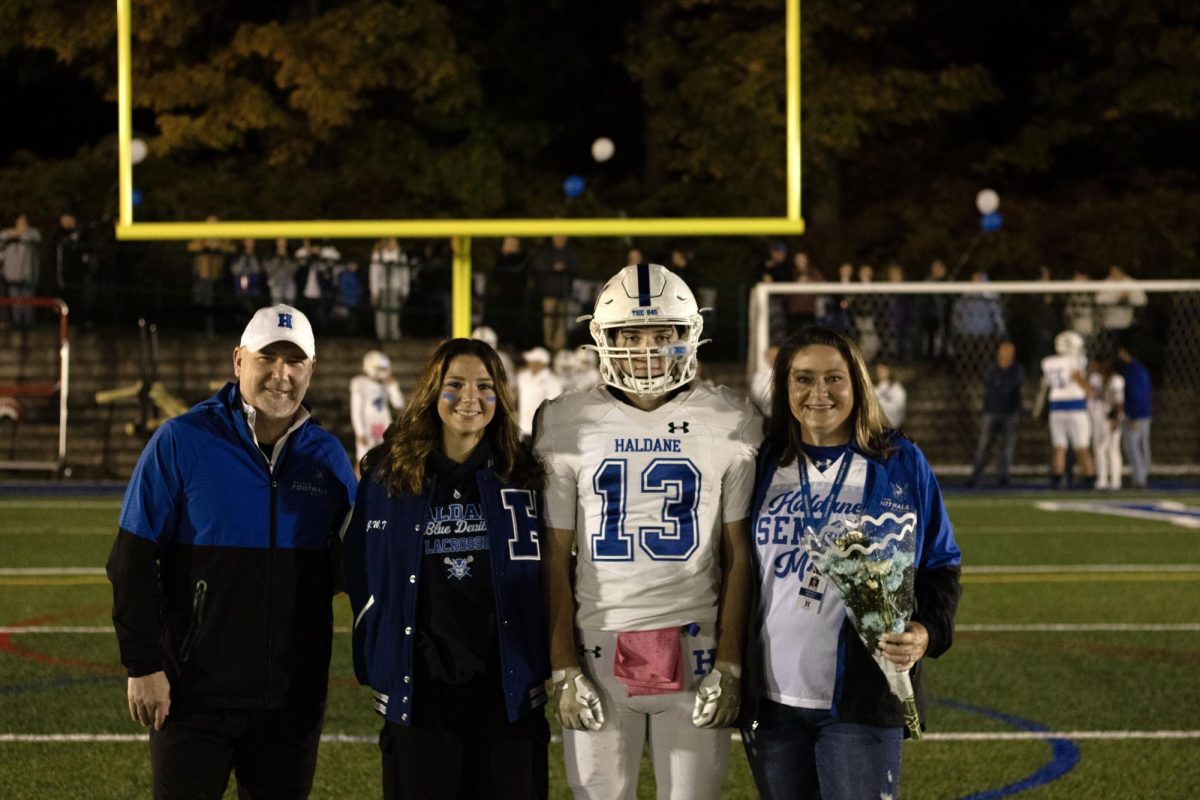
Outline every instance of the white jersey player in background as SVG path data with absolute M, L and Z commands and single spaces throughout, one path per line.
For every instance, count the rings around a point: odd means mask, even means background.
M 742 642 L 751 576 L 748 517 L 762 419 L 746 397 L 695 380 L 702 322 L 693 293 L 680 278 L 660 265 L 639 264 L 622 269 L 600 292 L 590 326 L 604 384 L 547 402 L 535 427 L 535 447 L 547 466 L 545 575 L 553 688 L 552 706 L 562 724 L 567 777 L 576 798 L 635 799 L 642 750 L 649 735 L 659 798 L 698 800 L 718 797 L 729 754 L 730 730 L 738 711 Z
M 1052 485 L 1057 488 L 1062 485 L 1066 461 L 1066 451 L 1069 445 L 1075 456 L 1075 475 L 1086 484 L 1095 475 L 1090 448 L 1091 427 L 1087 409 L 1089 386 L 1086 375 L 1088 362 L 1084 352 L 1084 339 L 1076 331 L 1063 331 L 1055 337 L 1055 355 L 1044 357 L 1041 362 L 1042 378 L 1041 388 L 1033 408 L 1034 419 L 1038 418 L 1048 395 L 1049 401 L 1049 423 L 1052 448 Z
M 369 450 L 382 441 L 384 432 L 393 420 L 393 412 L 397 412 L 404 406 L 404 398 L 396 380 L 391 374 L 390 359 L 381 351 L 370 351 L 363 356 L 363 374 L 354 377 L 350 383 L 350 414 L 356 442 L 355 468 Z
M 1121 490 L 1123 464 L 1121 452 L 1121 433 L 1122 427 L 1125 383 L 1123 377 L 1113 369 L 1112 362 L 1107 359 L 1093 359 L 1090 366 L 1088 408 L 1091 419 L 1093 444 L 1096 467 L 1096 490 Z

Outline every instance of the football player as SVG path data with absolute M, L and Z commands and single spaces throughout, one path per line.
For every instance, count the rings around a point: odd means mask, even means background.
M 600 362 L 602 384 L 546 402 L 535 430 L 535 447 L 547 466 L 545 583 L 549 625 L 554 709 L 562 725 L 568 781 L 576 798 L 635 798 L 642 750 L 649 735 L 659 798 L 718 798 L 730 747 L 730 730 L 738 711 L 742 641 L 750 577 L 748 519 L 761 417 L 747 398 L 696 380 L 702 321 L 693 293 L 680 278 L 660 265 L 643 263 L 624 268 L 601 289 L 589 327 Z
M 393 411 L 398 411 L 404 406 L 404 398 L 396 380 L 392 375 L 390 361 L 386 354 L 373 350 L 363 356 L 363 373 L 352 378 L 350 384 L 351 401 L 350 405 L 351 419 L 356 441 L 356 467 L 369 450 L 382 441 L 383 435 L 393 418 Z
M 1047 395 L 1050 403 L 1049 422 L 1052 450 L 1052 485 L 1057 488 L 1063 485 L 1067 446 L 1074 451 L 1077 474 L 1085 483 L 1092 479 L 1094 468 L 1090 449 L 1091 429 L 1087 408 L 1089 385 L 1086 375 L 1088 362 L 1084 352 L 1084 339 L 1079 333 L 1070 330 L 1059 333 L 1055 338 L 1055 355 L 1044 357 L 1041 363 L 1042 375 L 1041 387 L 1032 412 L 1035 419 L 1039 417 Z

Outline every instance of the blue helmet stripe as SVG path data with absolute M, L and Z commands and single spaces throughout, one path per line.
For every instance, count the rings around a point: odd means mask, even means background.
M 637 266 L 637 279 L 639 299 L 639 306 L 645 307 L 650 305 L 650 276 L 648 263 L 639 263 Z

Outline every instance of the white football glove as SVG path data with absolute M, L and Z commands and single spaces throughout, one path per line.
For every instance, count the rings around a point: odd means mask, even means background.
M 692 718 L 694 726 L 704 728 L 718 728 L 730 726 L 736 721 L 740 706 L 740 681 L 741 669 L 739 665 L 729 662 L 718 661 L 712 671 L 702 679 L 697 690 Z
M 551 692 L 554 711 L 563 729 L 598 731 L 605 723 L 599 695 L 592 683 L 585 677 L 579 667 L 569 667 L 565 669 L 553 670 L 551 677 Z

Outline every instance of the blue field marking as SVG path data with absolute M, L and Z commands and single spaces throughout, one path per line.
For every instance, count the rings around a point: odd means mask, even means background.
M 1161 500 L 1144 500 L 1142 501 L 1040 501 L 1035 503 L 1035 507 L 1044 511 L 1059 511 L 1092 513 L 1163 522 L 1190 529 L 1200 529 L 1200 508 L 1175 501 Z
M 1005 786 L 964 796 L 959 800 L 995 800 L 1055 781 L 1067 774 L 1077 765 L 1080 759 L 1080 753 L 1074 742 L 1064 738 L 1047 739 L 1052 753 L 1051 761 L 1025 778 Z M 1000 721 L 1018 729 L 1034 732 L 1049 732 L 1050 729 L 1038 723 L 995 710 L 948 699 L 930 698 L 930 702 L 949 708 L 976 714 Z

